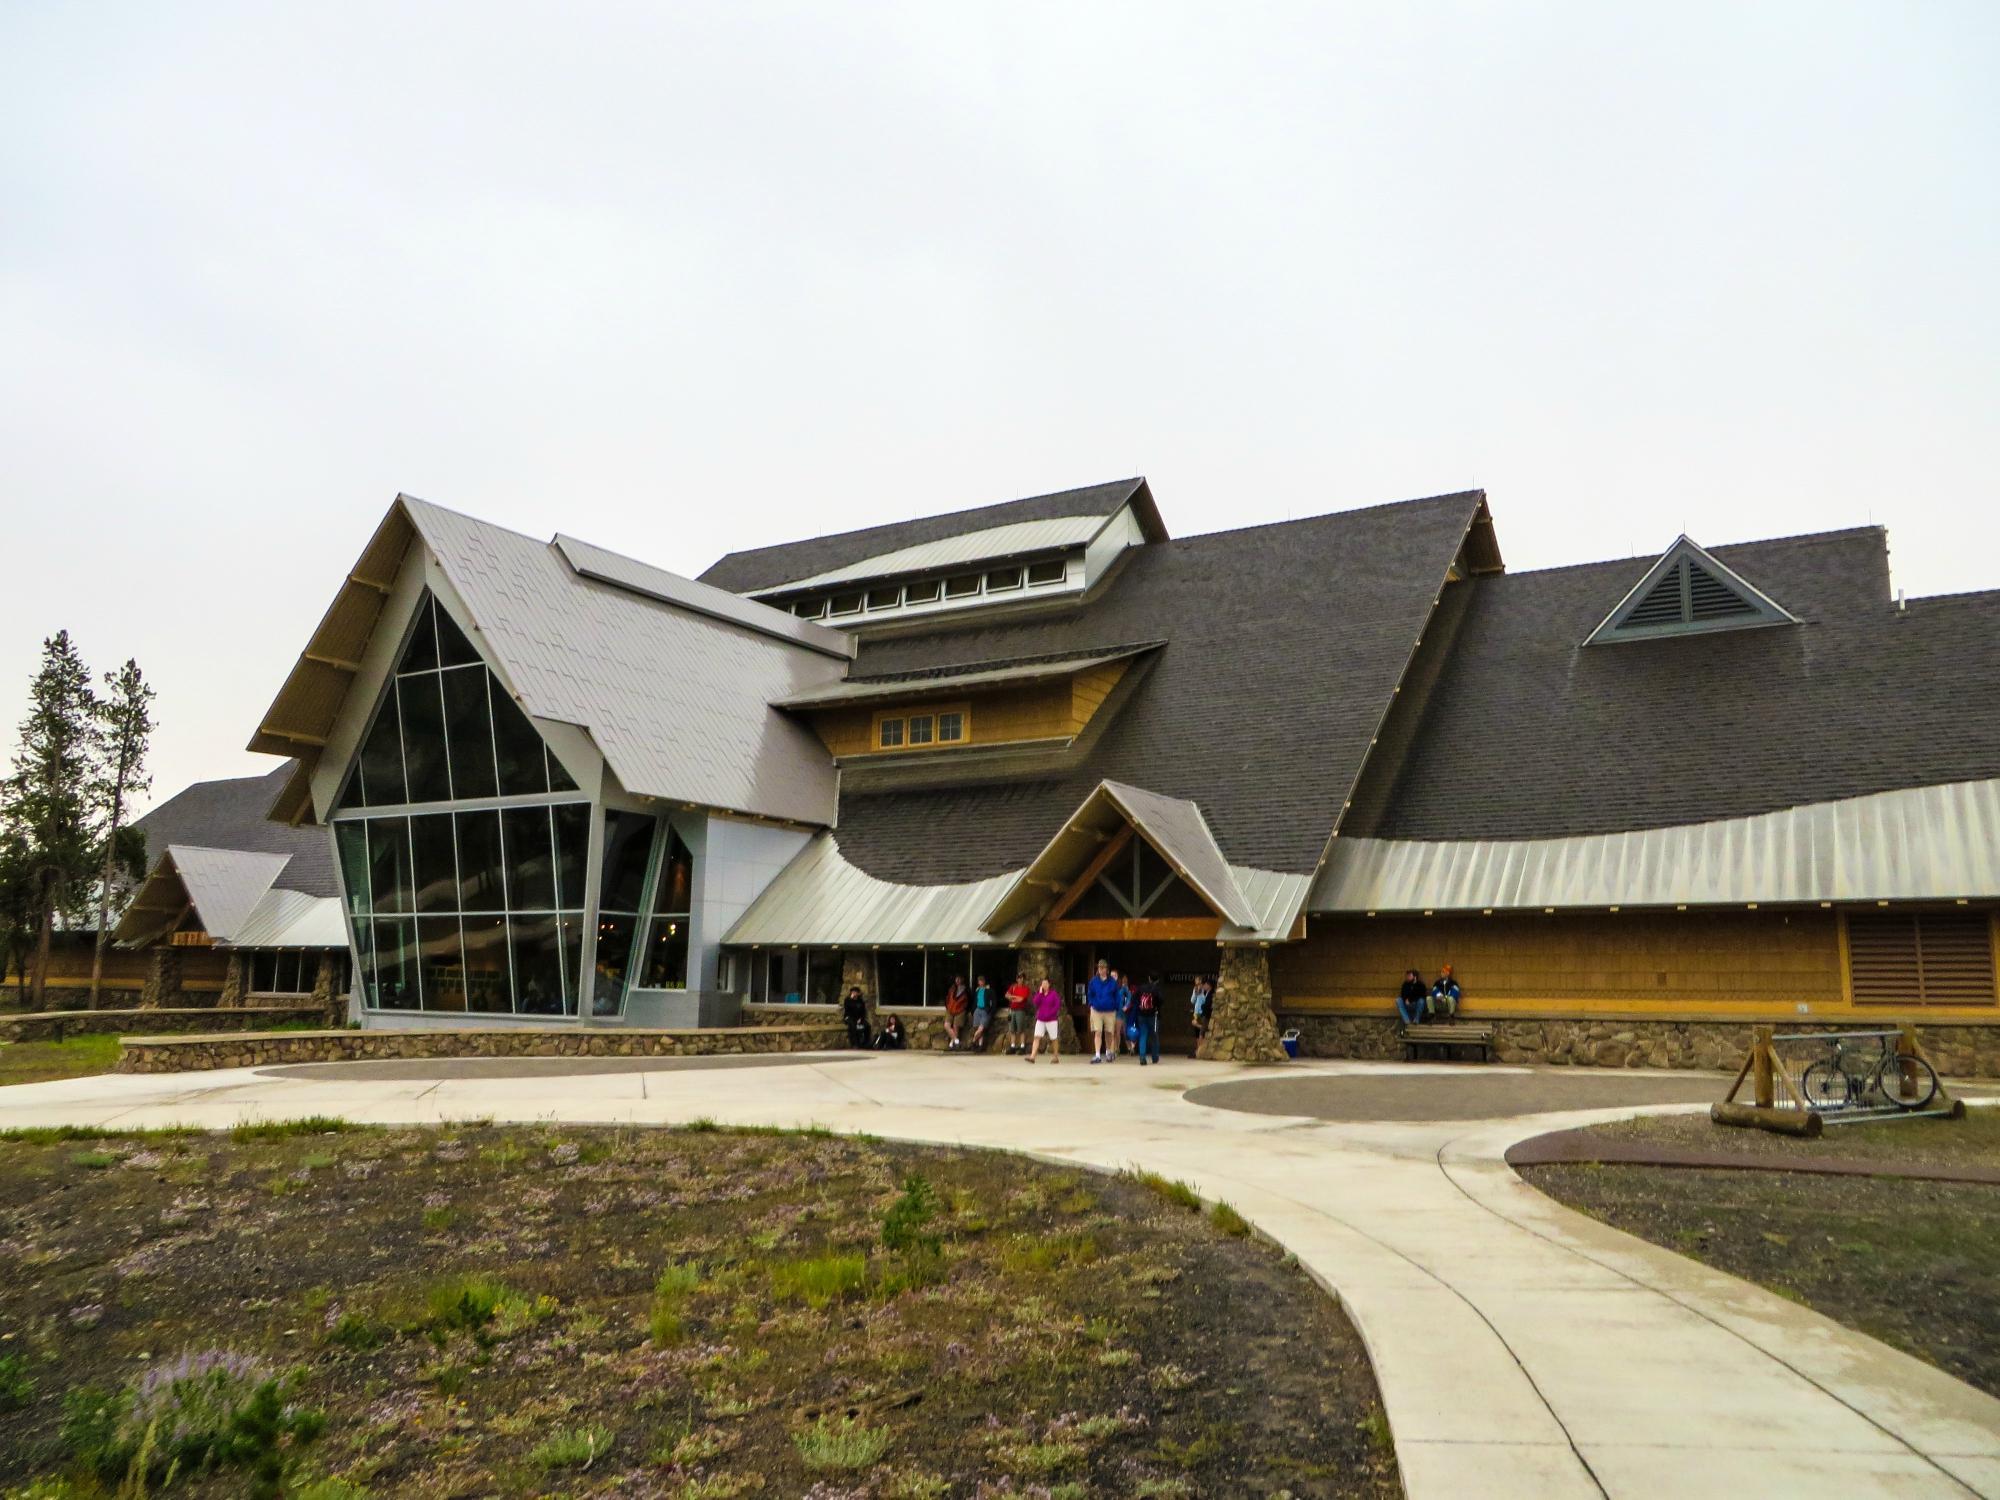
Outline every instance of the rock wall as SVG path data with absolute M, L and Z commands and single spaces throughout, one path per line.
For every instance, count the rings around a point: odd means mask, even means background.
M 753 1026 L 682 1031 L 647 1031 L 620 1029 L 290 1032 L 192 1038 L 125 1038 L 117 1072 L 160 1073 L 250 1066 L 404 1058 L 507 1057 L 703 1056 L 769 1054 L 833 1050 L 843 1045 L 844 1033 L 838 1023 L 785 1026 Z
M 1753 1023 L 1742 1021 L 1522 1018 L 1481 1016 L 1475 1013 L 1463 1019 L 1494 1026 L 1494 1059 L 1502 1063 L 1632 1068 L 1655 1067 L 1727 1071 L 1735 1069 L 1750 1052 Z M 1282 1023 L 1300 1030 L 1302 1055 L 1377 1060 L 1402 1058 L 1399 1021 L 1394 1017 L 1332 1015 L 1321 1012 L 1286 1012 Z M 1955 1077 L 2000 1077 L 2000 1025 L 1926 1025 L 1917 1020 L 1919 1042 L 1943 1074 Z M 1810 1018 L 1776 1022 L 1779 1030 L 1833 1031 L 1880 1029 L 1895 1022 L 1833 1022 Z
M 253 1007 L 225 1012 L 210 1008 L 84 1010 L 46 1012 L 0 1017 L 0 1040 L 19 1041 L 59 1040 L 74 1035 L 144 1031 L 149 1034 L 192 1032 L 240 1032 L 278 1024 L 320 1021 L 324 1012 L 313 1006 Z
M 948 1043 L 942 1007 L 891 1007 L 871 1007 L 871 1026 L 878 1031 L 884 1018 L 892 1013 L 901 1020 L 909 1050 L 946 1050 Z M 825 1019 L 840 1026 L 839 1007 L 830 1005 L 746 1003 L 742 1008 L 743 1024 L 750 1027 L 782 1026 Z M 1066 1010 L 1062 1026 L 1063 1052 L 1088 1051 L 1073 1020 Z M 1004 1054 L 1006 1027 L 1003 1010 L 996 1012 L 994 1024 L 989 1028 L 987 1051 Z M 972 1012 L 967 1013 L 963 1036 L 971 1038 Z M 844 1025 L 840 1027 L 842 1035 L 840 1045 L 845 1046 Z
M 1280 1041 L 1267 950 L 1261 947 L 1227 946 L 1222 949 L 1210 1025 L 1196 1053 L 1200 1059 L 1239 1062 L 1283 1062 L 1287 1056 Z
M 162 945 L 150 951 L 147 977 L 142 990 L 140 1004 L 143 1009 L 174 1008 L 181 1004 L 181 975 L 182 967 L 180 950 L 169 945 Z

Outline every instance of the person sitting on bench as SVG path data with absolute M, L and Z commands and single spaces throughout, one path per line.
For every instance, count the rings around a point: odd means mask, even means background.
M 1409 968 L 1406 972 L 1396 1003 L 1398 1012 L 1405 1025 L 1415 1025 L 1423 1018 L 1428 991 L 1417 970 Z
M 1461 996 L 1461 988 L 1453 977 L 1451 965 L 1447 964 L 1441 968 L 1438 978 L 1431 989 L 1426 1002 L 1427 1013 L 1431 1019 L 1454 1019 Z

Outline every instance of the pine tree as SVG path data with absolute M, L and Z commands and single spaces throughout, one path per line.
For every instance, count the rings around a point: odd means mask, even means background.
M 120 670 L 104 675 L 108 695 L 96 703 L 99 755 L 93 792 L 104 821 L 103 852 L 98 894 L 97 926 L 90 986 L 90 1009 L 98 1008 L 105 951 L 110 938 L 110 910 L 121 857 L 129 840 L 120 841 L 130 800 L 148 790 L 152 780 L 144 765 L 154 724 L 149 708 L 156 691 L 146 682 L 135 660 L 128 660 Z
M 0 820 L 0 976 L 14 972 L 17 985 L 17 999 L 25 994 L 30 956 L 36 936 L 35 897 L 29 846 L 21 830 Z M 0 796 L 4 796 L 5 784 L 0 782 Z
M 89 672 L 65 631 L 44 641 L 41 665 L 31 685 L 29 714 L 21 724 L 12 773 L 6 783 L 5 817 L 26 845 L 30 892 L 36 927 L 30 990 L 31 1007 L 45 1009 L 48 962 L 56 914 L 76 911 L 95 867 L 98 827 L 90 787 L 99 752 L 100 732 Z

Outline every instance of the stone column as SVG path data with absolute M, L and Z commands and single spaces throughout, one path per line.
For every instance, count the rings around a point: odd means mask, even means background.
M 181 953 L 169 944 L 162 944 L 151 951 L 147 976 L 142 991 L 140 1004 L 142 1009 L 169 1008 L 178 1006 L 181 1002 Z
M 1027 940 L 1017 944 L 1018 965 L 1031 992 L 1036 991 L 1045 977 L 1064 999 L 1061 1027 L 1065 1047 L 1073 1051 L 1081 1051 L 1087 1040 L 1079 1035 L 1070 1012 L 1071 998 L 1067 992 L 1067 968 L 1062 946 L 1053 942 Z M 999 987 L 1003 989 L 1012 980 L 1010 976 Z
M 233 951 L 227 956 L 224 983 L 217 1002 L 219 1008 L 239 1008 L 244 1005 L 247 986 L 246 959 L 242 953 Z
M 337 993 L 335 987 L 337 968 L 336 953 L 326 952 L 320 955 L 313 989 L 311 993 L 311 1003 L 324 1010 L 328 1027 L 344 1026 L 347 996 L 343 993 Z
M 1267 950 L 1257 946 L 1230 945 L 1222 948 L 1210 1026 L 1196 1054 L 1202 1059 L 1239 1062 L 1270 1062 L 1287 1060 L 1279 1038 Z

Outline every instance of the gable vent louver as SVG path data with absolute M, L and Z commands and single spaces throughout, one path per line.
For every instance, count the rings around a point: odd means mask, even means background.
M 1684 536 L 1659 559 L 1640 582 L 1587 639 L 1586 644 L 1745 628 L 1798 622 L 1794 616 Z

